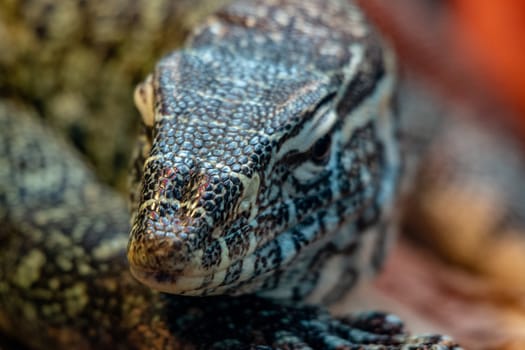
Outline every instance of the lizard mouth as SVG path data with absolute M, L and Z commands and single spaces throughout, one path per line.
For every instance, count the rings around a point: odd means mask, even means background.
M 242 290 L 235 290 L 236 286 L 249 280 L 254 277 L 261 254 L 265 247 L 255 248 L 255 233 L 250 231 L 246 234 L 246 230 L 233 232 L 226 237 L 217 238 L 207 244 L 206 249 L 194 250 L 178 246 L 177 253 L 163 248 L 149 249 L 149 254 L 155 254 L 155 265 L 142 263 L 134 253 L 132 248 L 128 250 L 128 258 L 132 275 L 140 282 L 158 291 L 173 294 L 199 296 L 219 294 L 240 294 L 253 291 L 257 288 L 249 288 L 249 284 Z M 248 248 L 237 257 L 232 258 L 227 242 L 233 240 L 241 241 L 242 236 L 248 234 L 253 248 Z M 185 261 L 177 264 L 173 264 L 173 256 L 186 257 Z M 215 266 L 207 266 L 205 256 L 211 256 L 210 263 Z M 173 244 L 159 244 L 159 247 L 169 247 Z M 220 254 L 212 247 L 219 247 Z M 164 237 L 164 238 L 172 241 L 173 237 Z
M 268 276 L 289 266 L 299 255 L 324 237 L 336 231 L 341 222 L 336 220 L 326 220 L 323 224 L 317 219 L 319 213 L 315 212 L 302 218 L 302 220 L 288 224 L 274 235 L 257 233 L 254 226 L 246 226 L 223 237 L 217 238 L 207 245 L 206 250 L 194 250 L 191 254 L 181 253 L 188 258 L 184 263 L 175 267 L 171 264 L 164 264 L 157 259 L 157 263 L 155 267 L 139 264 L 134 264 L 134 258 L 128 253 L 128 257 L 131 263 L 131 272 L 137 280 L 153 289 L 166 293 L 182 295 L 197 296 L 224 294 L 236 295 L 254 292 L 261 289 L 261 285 Z M 246 239 L 249 243 L 248 247 L 234 258 L 231 257 L 232 246 L 227 243 L 240 239 Z M 214 246 L 220 248 L 220 257 L 215 256 L 215 266 L 211 268 L 205 266 L 203 257 L 212 251 Z M 324 208 L 325 215 L 337 217 L 336 205 L 330 205 Z M 332 202 L 331 204 L 343 203 L 350 198 L 345 198 Z M 365 203 L 364 209 L 371 203 Z M 260 236 L 266 236 L 263 241 Z M 334 207 L 334 213 L 330 212 Z M 354 215 L 360 215 L 357 211 Z M 352 220 L 352 216 L 346 219 Z
M 192 295 L 196 296 L 201 295 L 205 295 L 203 292 L 203 286 L 207 284 L 206 281 L 211 279 L 208 276 L 190 275 L 181 272 L 167 271 L 162 270 L 158 271 L 142 269 L 141 267 L 135 266 L 131 266 L 130 270 L 133 276 L 140 282 L 155 290 L 165 293 L 183 295 Z M 211 275 L 213 276 L 220 275 L 220 272 L 216 273 Z M 215 278 L 211 278 L 212 281 Z
M 224 264 L 225 265 L 213 270 L 197 270 L 186 268 L 181 270 L 161 269 L 157 270 L 144 268 L 136 265 L 131 265 L 130 269 L 133 276 L 140 282 L 158 291 L 171 294 L 198 296 L 225 294 L 235 295 L 253 292 L 259 289 L 255 280 L 258 280 L 272 273 L 277 266 L 262 263 L 269 250 L 275 249 L 276 243 L 270 241 L 261 247 L 255 250 L 251 253 L 237 260 Z M 296 254 L 290 254 L 294 252 L 288 251 L 286 254 L 288 258 L 281 261 L 280 267 L 286 264 L 294 258 Z M 200 252 L 195 255 L 201 256 Z
M 128 249 L 128 258 L 132 275 L 139 281 L 153 289 L 163 292 L 173 294 L 198 296 L 220 294 L 242 294 L 257 290 L 256 281 L 277 269 L 289 263 L 297 255 L 299 246 L 294 246 L 291 230 L 287 229 L 276 235 L 272 235 L 267 232 L 263 235 L 256 230 L 256 226 L 244 225 L 240 228 L 222 236 L 209 241 L 204 249 L 192 249 L 192 243 L 182 244 L 176 234 L 149 235 L 153 240 L 146 249 L 144 244 L 140 245 L 131 240 Z

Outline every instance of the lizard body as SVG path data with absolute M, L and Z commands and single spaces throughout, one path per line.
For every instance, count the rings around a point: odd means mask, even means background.
M 354 278 L 368 268 L 376 269 L 383 255 L 386 220 L 395 193 L 399 164 L 392 100 L 394 74 L 392 59 L 356 6 L 340 1 L 301 3 L 297 1 L 258 1 L 231 5 L 194 32 L 187 48 L 161 59 L 153 76 L 137 89 L 136 100 L 143 115 L 143 131 L 138 141 L 132 190 L 133 217 L 127 254 L 135 276 L 158 289 L 187 294 L 242 294 L 258 290 L 267 295 L 328 302 L 355 284 Z M 35 348 L 211 349 L 460 349 L 446 336 L 410 336 L 395 316 L 371 312 L 335 319 L 320 307 L 269 299 L 254 295 L 237 297 L 219 296 L 198 298 L 161 294 L 136 282 L 129 273 L 126 255 L 129 215 L 121 198 L 107 186 L 99 183 L 97 177 L 61 139 L 34 120 L 34 113 L 3 97 L 0 107 L 0 222 L 0 329 L 25 345 Z M 336 266 L 335 278 L 325 281 L 325 269 Z M 373 253 L 357 254 L 368 238 Z M 342 283 L 332 283 L 342 275 Z

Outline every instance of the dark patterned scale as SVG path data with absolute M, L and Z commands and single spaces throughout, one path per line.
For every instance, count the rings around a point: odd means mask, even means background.
M 152 75 L 137 90 L 135 99 L 144 118 L 132 173 L 132 227 L 128 226 L 129 213 L 119 195 L 103 184 L 58 135 L 48 130 L 33 114 L 2 96 L 0 111 L 0 331 L 31 348 L 102 349 L 460 349 L 445 336 L 410 336 L 396 316 L 370 312 L 334 319 L 320 306 L 308 306 L 291 298 L 329 303 L 353 286 L 367 270 L 377 270 L 384 253 L 390 209 L 398 180 L 399 161 L 392 104 L 395 75 L 391 56 L 355 6 L 344 1 L 265 1 L 233 3 L 195 30 L 186 47 L 161 59 Z M 268 299 L 260 295 L 192 297 L 159 293 L 153 289 L 191 295 L 242 294 L 255 291 L 282 299 Z M 125 246 L 134 275 L 154 289 L 137 282 L 129 272 Z
M 236 294 L 258 291 L 269 295 L 322 301 L 328 293 L 335 298 L 352 286 L 347 284 L 342 288 L 334 282 L 349 272 L 358 278 L 373 268 L 371 259 L 364 251 L 385 251 L 365 247 L 386 243 L 375 226 L 388 219 L 398 177 L 399 158 L 392 107 L 395 73 L 392 56 L 355 6 L 339 0 L 321 3 L 294 1 L 258 1 L 251 3 L 235 3 L 211 18 L 191 36 L 185 49 L 172 53 L 160 61 L 152 75 L 139 89 L 136 100 L 143 115 L 144 135 L 137 156 L 133 198 L 134 218 L 128 253 L 133 273 L 140 280 L 153 288 L 172 293 L 189 295 Z

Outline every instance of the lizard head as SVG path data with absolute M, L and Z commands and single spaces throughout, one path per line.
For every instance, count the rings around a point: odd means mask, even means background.
M 294 289 L 305 274 L 286 272 L 315 258 L 315 253 L 334 237 L 345 222 L 358 222 L 365 212 L 381 207 L 395 181 L 397 165 L 391 107 L 392 79 L 380 49 L 364 52 L 358 44 L 339 59 L 347 65 L 327 59 L 321 68 L 288 61 L 291 55 L 278 52 L 284 59 L 261 57 L 252 52 L 238 55 L 219 45 L 198 45 L 168 55 L 158 63 L 152 75 L 136 89 L 135 102 L 142 115 L 142 131 L 136 149 L 131 188 L 132 226 L 128 248 L 128 257 L 133 275 L 148 286 L 164 292 L 188 295 L 238 294 L 262 290 Z M 370 56 L 380 61 L 371 62 Z

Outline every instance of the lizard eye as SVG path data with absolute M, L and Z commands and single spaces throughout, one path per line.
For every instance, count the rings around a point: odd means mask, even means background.
M 314 162 L 319 163 L 324 163 L 328 160 L 330 152 L 331 144 L 331 137 L 328 133 L 321 138 L 312 146 L 311 151 L 312 158 Z
M 145 81 L 137 86 L 134 93 L 134 98 L 135 104 L 141 115 L 143 123 L 148 127 L 153 127 L 154 121 L 154 94 L 152 82 L 152 77 L 150 74 Z

